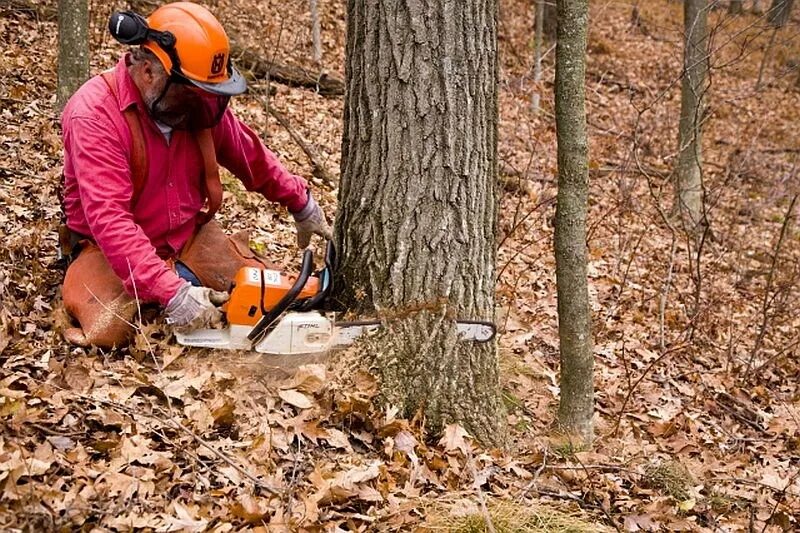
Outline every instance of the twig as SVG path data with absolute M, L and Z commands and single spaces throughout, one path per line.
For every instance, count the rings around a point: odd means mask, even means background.
M 754 362 L 767 331 L 769 322 L 770 294 L 772 287 L 775 271 L 790 221 L 793 217 L 792 213 L 798 197 L 798 192 L 793 197 L 787 210 L 781 228 L 779 236 L 772 259 L 763 298 L 761 314 L 762 314 L 762 319 L 758 334 L 749 358 L 746 375 L 749 379 Z
M 318 178 L 331 187 L 336 187 L 336 181 L 326 169 L 324 165 L 320 160 L 316 150 L 311 146 L 298 134 L 292 129 L 288 120 L 283 114 L 276 110 L 274 106 L 270 106 L 268 110 L 271 115 L 286 129 L 292 139 L 303 151 L 311 162 L 313 169 L 313 175 Z

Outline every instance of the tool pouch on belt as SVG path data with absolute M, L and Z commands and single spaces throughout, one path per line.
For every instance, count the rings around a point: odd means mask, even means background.
M 203 286 L 222 291 L 229 291 L 235 275 L 239 269 L 247 266 L 280 270 L 280 268 L 249 248 L 249 232 L 244 230 L 228 237 L 216 221 L 212 220 L 198 228 L 194 235 L 186 244 L 178 257 L 198 278 Z

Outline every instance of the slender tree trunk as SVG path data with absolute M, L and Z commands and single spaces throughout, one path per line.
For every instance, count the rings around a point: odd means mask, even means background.
M 556 0 L 543 0 L 544 5 L 543 10 L 543 31 L 548 40 L 553 41 L 557 38 L 557 31 L 558 21 Z
M 60 111 L 69 98 L 89 77 L 89 42 L 88 31 L 89 17 L 87 0 L 58 0 L 58 40 L 59 44 L 58 67 L 57 106 Z
M 320 14 L 319 13 L 318 0 L 310 0 L 310 9 L 312 28 L 312 51 L 313 59 L 316 65 L 319 66 L 322 58 L 321 43 Z
M 497 48 L 495 0 L 407 2 L 347 1 L 346 84 L 341 178 L 336 233 L 339 255 L 335 298 L 352 311 L 379 314 L 386 327 L 375 360 L 385 400 L 410 416 L 422 409 L 433 431 L 452 421 L 460 423 L 484 444 L 497 444 L 503 440 L 505 422 L 499 394 L 497 350 L 493 343 L 458 342 L 454 319 L 493 319 L 494 310 L 497 150 Z
M 540 93 L 538 84 L 541 80 L 542 73 L 543 37 L 545 0 L 535 0 L 535 22 L 534 45 L 534 67 L 533 80 L 535 87 L 531 102 L 531 108 L 534 113 L 538 112 L 540 104 Z
M 755 86 L 755 90 L 760 91 L 763 80 L 763 77 L 766 65 L 768 64 L 771 53 L 779 28 L 775 27 L 772 32 L 760 64 L 759 70 Z
M 588 0 L 558 0 L 558 33 L 556 59 L 556 114 L 558 154 L 558 186 L 555 231 L 555 245 L 561 369 L 560 387 L 561 391 L 558 418 L 562 430 L 583 445 L 591 442 L 593 433 L 593 354 L 591 330 L 591 318 L 588 295 L 586 229 L 588 186 L 588 145 L 586 128 L 585 89 L 586 47 L 588 25 Z
M 674 212 L 679 216 L 684 229 L 693 234 L 701 230 L 705 222 L 703 204 L 702 165 L 702 123 L 704 112 L 704 94 L 707 88 L 708 62 L 708 39 L 707 30 L 708 0 L 686 0 L 684 4 L 684 64 L 681 94 L 681 111 L 679 127 L 679 152 L 675 174 L 675 201 Z
M 774 28 L 782 28 L 789 22 L 794 0 L 773 0 L 767 16 L 768 21 Z
M 743 0 L 730 0 L 728 9 L 728 13 L 732 15 L 739 15 L 743 13 Z
M 791 11 L 794 0 L 773 0 L 772 4 L 767 14 L 767 19 L 769 23 L 773 28 L 772 34 L 765 50 L 760 65 L 755 90 L 759 91 L 762 85 L 764 72 L 771 56 L 772 49 L 778 32 L 781 28 L 787 24 L 790 19 Z

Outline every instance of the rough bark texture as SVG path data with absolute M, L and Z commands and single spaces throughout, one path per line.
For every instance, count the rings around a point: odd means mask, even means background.
M 675 171 L 675 202 L 674 211 L 680 218 L 684 230 L 690 233 L 695 233 L 702 229 L 704 223 L 703 204 L 702 164 L 702 123 L 704 112 L 704 94 L 707 88 L 708 60 L 708 36 L 707 32 L 708 0 L 686 0 L 684 4 L 684 65 L 681 94 L 681 111 L 679 127 L 679 154 Z
M 561 430 L 582 444 L 591 443 L 593 432 L 592 422 L 594 394 L 593 379 L 593 352 L 591 330 L 591 317 L 588 296 L 586 226 L 588 187 L 588 148 L 585 106 L 585 66 L 588 19 L 588 0 L 558 0 L 558 32 L 556 56 L 556 114 L 558 154 L 558 186 L 555 228 L 555 244 L 561 369 L 558 419 Z
M 87 0 L 58 0 L 58 24 L 59 40 L 57 104 L 59 111 L 63 108 L 69 98 L 89 77 L 89 43 L 88 28 L 89 20 Z
M 376 359 L 386 400 L 412 415 L 421 407 L 433 430 L 456 420 L 484 443 L 497 444 L 503 437 L 504 419 L 499 395 L 497 351 L 493 343 L 475 344 L 456 341 L 455 318 L 492 320 L 494 312 L 497 148 L 497 81 L 496 4 L 494 0 L 416 2 L 349 0 L 347 7 L 346 84 L 341 176 L 336 231 L 339 252 L 337 296 L 348 309 L 381 315 L 389 329 Z

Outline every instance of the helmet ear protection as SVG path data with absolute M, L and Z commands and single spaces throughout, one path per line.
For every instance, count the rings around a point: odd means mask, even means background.
M 140 45 L 149 40 L 155 42 L 161 47 L 166 50 L 174 48 L 176 40 L 174 35 L 168 31 L 161 31 L 150 29 L 146 20 L 144 17 L 131 11 L 123 11 L 121 12 L 114 12 L 109 19 L 109 30 L 111 34 L 118 42 L 128 45 Z
M 109 19 L 108 29 L 113 37 L 122 44 L 133 46 L 144 44 L 147 40 L 155 43 L 167 53 L 173 64 L 173 70 L 180 71 L 180 61 L 175 50 L 176 38 L 170 31 L 160 31 L 152 29 L 148 26 L 147 20 L 143 16 L 131 11 L 113 12 Z

